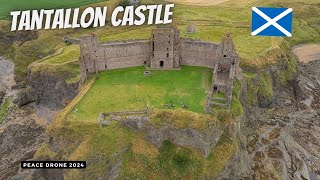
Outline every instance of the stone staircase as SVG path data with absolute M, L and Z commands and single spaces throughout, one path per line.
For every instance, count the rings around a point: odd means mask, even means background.
M 230 106 L 232 95 L 228 94 L 227 93 L 226 97 L 219 97 L 216 95 L 217 94 L 212 92 L 208 94 L 207 99 L 207 104 L 205 109 L 206 113 L 212 113 L 213 109 L 216 108 L 223 108 L 229 111 L 230 107 Z M 227 98 L 229 97 L 230 99 Z
M 215 107 L 219 107 L 226 108 L 227 106 L 227 98 L 218 97 L 212 96 L 210 100 L 209 104 L 212 108 Z

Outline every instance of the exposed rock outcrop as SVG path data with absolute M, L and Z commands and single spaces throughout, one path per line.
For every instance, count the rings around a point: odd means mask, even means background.
M 29 71 L 29 84 L 28 88 L 21 89 L 14 100 L 17 105 L 22 106 L 32 102 L 36 102 L 40 104 L 55 110 L 60 109 L 64 107 L 77 95 L 79 83 L 77 82 L 68 84 L 65 79 L 66 79 L 66 75 L 62 74 L 56 74 L 45 72 L 38 71 L 34 72 Z
M 63 170 L 61 169 L 32 169 L 28 171 L 25 171 L 14 176 L 9 179 L 12 180 L 19 180 L 23 179 L 34 180 L 63 180 L 64 178 L 63 174 Z M 50 161 L 48 159 L 44 161 Z
M 30 72 L 29 75 L 29 84 L 32 90 L 36 93 L 38 97 L 37 102 L 41 104 L 43 104 L 49 107 L 53 107 L 57 109 L 60 109 L 64 107 L 77 95 L 79 83 L 77 82 L 68 84 L 66 81 L 66 75 L 62 74 L 52 74 L 45 72 Z
M 314 61 L 307 64 L 302 64 L 298 65 L 298 71 L 288 83 L 284 85 L 277 81 L 279 77 L 273 76 L 273 84 L 274 96 L 271 105 L 267 108 L 263 108 L 256 106 L 249 106 L 243 103 L 246 107 L 245 117 L 241 121 L 242 126 L 239 131 L 240 144 L 238 153 L 222 175 L 221 178 L 227 178 L 272 179 L 320 179 L 319 167 L 320 161 L 320 140 L 320 112 L 319 107 L 320 103 L 319 99 L 320 93 L 320 79 L 320 61 Z M 280 67 L 271 67 L 271 70 L 278 71 Z M 245 102 L 247 92 L 245 88 L 243 97 Z
M 9 44 L 16 42 L 20 42 L 21 44 L 27 41 L 33 40 L 38 38 L 38 35 L 36 31 L 18 31 L 10 32 L 10 27 L 8 27 L 8 32 L 0 32 L 0 37 L 3 37 L 0 39 L 6 42 L 7 43 L 11 43 Z
M 139 130 L 145 127 L 147 122 L 149 122 L 149 117 L 145 116 L 130 116 L 126 117 L 122 122 L 122 125 L 129 128 L 137 130 Z
M 38 100 L 38 97 L 35 90 L 34 90 L 29 87 L 27 88 L 26 88 L 19 90 L 19 94 L 18 92 L 17 94 L 13 100 L 13 103 L 17 104 L 19 106 L 23 106 L 36 101 Z
M 28 175 L 27 179 L 32 180 L 37 180 L 41 179 L 50 180 L 63 180 L 64 178 L 63 174 L 63 170 L 59 169 L 38 169 L 40 170 L 36 170 L 32 171 L 32 173 Z
M 66 84 L 64 75 L 36 74 L 30 74 L 30 85 L 25 89 L 23 83 L 14 83 L 14 65 L 9 61 L 0 58 L 0 88 L 0 102 L 3 96 L 4 97 L 14 96 L 13 102 L 15 102 L 19 107 L 11 104 L 4 121 L 0 127 L 0 179 L 51 179 L 61 179 L 61 173 L 59 176 L 59 171 L 52 170 L 48 171 L 47 170 L 21 171 L 20 166 L 21 161 L 33 158 L 35 152 L 45 140 L 45 126 L 52 119 L 54 115 L 49 108 L 56 110 L 64 107 L 68 101 L 74 97 L 77 92 L 78 84 Z M 37 106 L 33 101 L 39 103 Z
M 33 112 L 33 108 L 30 106 L 25 106 L 25 107 L 17 109 L 9 113 L 6 119 L 7 123 L 1 125 L 0 130 L 0 179 L 6 179 L 14 174 L 18 171 L 20 166 L 20 162 L 24 160 L 31 159 L 36 151 L 44 140 L 44 134 L 45 128 L 35 123 L 36 117 Z
M 300 73 L 296 81 L 297 82 L 296 87 L 296 97 L 298 98 L 299 104 L 301 108 L 310 108 L 319 109 L 320 107 L 320 74 L 319 70 L 320 66 L 320 60 L 318 61 L 312 61 L 307 64 L 303 64 L 299 66 Z
M 165 126 L 158 129 L 151 126 L 150 126 L 146 129 L 148 129 L 148 133 L 145 139 L 154 144 L 158 147 L 161 147 L 163 141 L 167 139 L 171 140 L 171 141 L 180 146 L 189 146 L 200 149 L 202 153 L 203 157 L 207 157 L 213 148 L 219 140 L 223 132 L 223 128 L 218 126 L 215 127 L 210 129 L 205 132 L 202 132 L 191 128 L 179 129 L 175 127 L 171 126 Z

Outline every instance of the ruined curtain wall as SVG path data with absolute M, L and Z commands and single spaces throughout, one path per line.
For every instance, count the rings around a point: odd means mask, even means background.
M 211 43 L 192 40 L 186 39 L 181 39 L 181 65 L 199 66 L 203 67 L 214 68 L 214 65 L 218 57 L 216 53 L 218 48 L 219 48 L 219 45 Z
M 122 42 L 114 42 L 102 43 L 98 45 L 97 52 L 97 65 L 98 71 L 102 71 L 108 69 L 115 69 L 131 67 L 136 66 L 141 66 L 145 64 L 150 64 L 150 52 L 151 54 L 150 41 L 148 40 L 136 40 L 138 41 Z

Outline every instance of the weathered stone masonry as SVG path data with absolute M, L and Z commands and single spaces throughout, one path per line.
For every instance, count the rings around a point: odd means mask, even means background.
M 93 34 L 89 36 L 81 37 L 80 49 L 81 49 L 81 73 L 86 76 L 86 74 L 90 73 L 94 73 L 106 70 L 124 68 L 136 66 L 140 66 L 150 61 L 150 40 L 121 41 L 115 42 L 99 43 L 97 36 Z
M 97 36 L 93 34 L 81 37 L 80 40 L 80 47 L 81 51 L 80 64 L 82 80 L 85 81 L 88 73 L 97 73 L 100 71 L 146 65 L 153 69 L 179 69 L 180 65 L 199 66 L 206 67 L 214 69 L 212 88 L 207 101 L 206 111 L 209 112 L 211 105 L 225 106 L 229 109 L 232 93 L 232 84 L 234 78 L 238 72 L 239 66 L 239 60 L 229 32 L 225 34 L 220 44 L 216 44 L 209 42 L 205 42 L 198 40 L 189 39 L 180 37 L 180 31 L 176 28 L 157 28 L 152 31 L 150 39 L 140 40 L 117 41 L 100 43 Z M 227 99 L 218 101 L 221 103 L 216 103 L 211 97 L 215 92 L 223 92 L 227 95 Z

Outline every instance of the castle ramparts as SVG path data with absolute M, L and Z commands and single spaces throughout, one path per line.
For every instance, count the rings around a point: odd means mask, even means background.
M 89 73 L 96 73 L 107 70 L 147 65 L 152 69 L 179 69 L 181 65 L 197 66 L 206 67 L 214 69 L 213 76 L 212 88 L 207 99 L 206 110 L 208 113 L 213 105 L 224 106 L 229 109 L 231 101 L 233 79 L 238 72 L 239 66 L 239 59 L 229 32 L 223 36 L 220 44 L 184 38 L 180 38 L 180 31 L 176 28 L 157 28 L 152 31 L 150 39 L 140 40 L 117 41 L 100 43 L 98 39 L 97 35 L 93 34 L 81 37 L 80 40 L 80 48 L 81 52 L 80 59 L 80 64 L 82 80 L 85 81 Z M 217 103 L 212 96 L 218 92 L 226 93 L 226 100 L 219 99 Z

